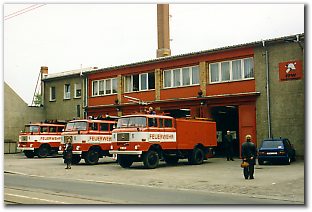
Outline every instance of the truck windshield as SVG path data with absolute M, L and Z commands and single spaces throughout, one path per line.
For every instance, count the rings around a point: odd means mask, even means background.
M 38 132 L 39 130 L 39 126 L 33 125 L 29 125 L 25 126 L 25 132 L 31 132 L 29 133 L 34 132 Z
M 124 118 L 121 118 L 119 119 L 117 124 L 117 128 L 131 128 L 136 127 L 145 128 L 146 126 L 146 117 L 128 117 Z
M 83 122 L 79 121 L 81 122 L 73 122 L 67 123 L 65 131 L 69 132 L 70 131 L 86 130 L 87 130 L 87 122 Z

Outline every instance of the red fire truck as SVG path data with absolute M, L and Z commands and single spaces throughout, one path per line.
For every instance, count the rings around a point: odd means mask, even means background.
M 112 144 L 109 152 L 112 154 L 117 154 L 117 160 L 121 167 L 127 168 L 131 166 L 133 162 L 138 162 L 143 161 L 144 166 L 147 168 L 155 168 L 159 165 L 159 160 L 162 159 L 168 164 L 177 164 L 179 159 L 187 158 L 190 164 L 202 164 L 204 160 L 213 155 L 214 149 L 217 145 L 216 132 L 216 123 L 211 121 L 191 119 L 175 119 L 169 116 L 151 115 L 144 114 L 142 115 L 130 115 L 121 117 L 118 121 L 117 127 L 112 134 Z
M 112 120 L 103 120 L 86 119 L 82 120 L 74 120 L 67 123 L 65 130 L 62 134 L 62 138 L 58 153 L 62 155 L 65 147 L 65 142 L 68 141 L 72 143 L 73 147 L 73 151 L 72 164 L 78 164 L 82 158 L 84 159 L 86 164 L 94 165 L 98 163 L 99 159 L 104 156 L 113 156 L 109 154 L 109 150 L 111 143 L 111 137 L 112 131 L 116 125 L 116 121 Z
M 25 125 L 25 129 L 19 134 L 19 140 L 17 148 L 18 150 L 22 150 L 27 158 L 32 158 L 37 155 L 39 158 L 43 158 L 54 153 L 57 153 L 61 140 L 61 134 L 65 126 L 65 123 L 61 124 L 43 123 L 34 123 Z

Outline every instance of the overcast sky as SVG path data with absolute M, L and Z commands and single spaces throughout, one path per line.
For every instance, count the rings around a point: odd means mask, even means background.
M 3 36 L 3 45 L 4 81 L 22 97 L 26 103 L 31 104 L 37 80 L 41 66 L 48 66 L 50 74 L 87 67 L 97 67 L 102 68 L 110 66 L 120 65 L 152 59 L 156 58 L 157 40 L 157 27 L 156 4 L 37 4 L 30 3 L 28 4 L 4 4 L 3 11 L 4 21 Z M 172 55 L 187 53 L 251 42 L 297 34 L 304 32 L 304 4 L 180 4 L 170 4 L 170 27 L 171 49 Z

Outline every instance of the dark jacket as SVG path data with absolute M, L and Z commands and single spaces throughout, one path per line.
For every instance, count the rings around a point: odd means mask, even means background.
M 63 155 L 63 158 L 67 160 L 71 159 L 72 157 L 72 152 L 73 148 L 72 144 L 70 144 L 66 147 L 68 148 L 65 148 Z
M 253 159 L 254 161 L 257 155 L 257 150 L 255 144 L 250 141 L 251 142 L 247 142 L 247 141 L 242 144 L 242 153 L 241 155 L 243 159 L 245 158 L 250 159 L 251 157 L 255 158 Z
M 225 135 L 224 138 L 224 142 L 223 140 L 224 144 L 224 147 L 227 148 L 232 148 L 233 146 L 233 140 L 232 135 Z

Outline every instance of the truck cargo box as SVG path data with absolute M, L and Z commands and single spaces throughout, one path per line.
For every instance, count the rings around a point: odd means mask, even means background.
M 217 145 L 216 124 L 216 123 L 211 121 L 197 120 L 176 119 L 177 144 L 177 148 L 180 149 L 193 149 L 196 144 L 200 143 L 204 145 L 206 147 L 216 147 Z

